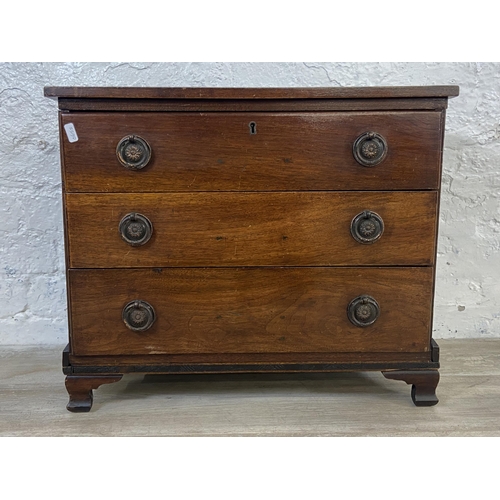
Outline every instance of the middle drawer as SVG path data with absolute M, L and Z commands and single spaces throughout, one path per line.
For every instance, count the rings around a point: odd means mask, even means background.
M 437 192 L 286 192 L 242 193 L 84 194 L 66 194 L 67 234 L 70 268 L 232 266 L 433 265 L 436 231 Z

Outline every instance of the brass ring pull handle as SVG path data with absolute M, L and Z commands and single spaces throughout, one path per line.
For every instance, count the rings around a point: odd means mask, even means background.
M 147 243 L 151 238 L 153 231 L 153 226 L 150 220 L 144 215 L 137 213 L 129 213 L 123 217 L 119 224 L 119 231 L 122 238 L 125 242 L 132 246 L 141 246 Z
M 130 170 L 139 170 L 145 167 L 149 162 L 151 158 L 151 148 L 145 139 L 135 135 L 130 135 L 122 138 L 119 142 L 116 149 L 117 158 L 121 165 Z
M 364 327 L 371 325 L 376 321 L 380 314 L 380 309 L 378 303 L 373 297 L 366 295 L 362 295 L 352 300 L 348 306 L 347 313 L 349 319 L 355 326 Z
M 363 166 L 368 167 L 372 167 L 381 163 L 386 157 L 388 150 L 387 142 L 384 137 L 377 133 L 373 132 L 366 132 L 358 137 L 353 144 L 353 155 L 357 162 Z
M 371 244 L 377 241 L 382 236 L 384 229 L 384 223 L 381 217 L 377 213 L 367 210 L 365 210 L 354 217 L 351 223 L 351 228 L 350 228 L 352 237 L 358 242 L 362 244 Z
M 122 318 L 126 326 L 131 330 L 136 332 L 140 332 L 148 330 L 151 327 L 155 320 L 155 312 L 152 306 L 148 302 L 140 300 L 134 300 L 125 305 L 122 314 Z

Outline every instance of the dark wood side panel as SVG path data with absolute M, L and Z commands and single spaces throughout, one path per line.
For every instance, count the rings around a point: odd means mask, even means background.
M 437 192 L 307 192 L 238 193 L 100 194 L 66 194 L 66 203 L 69 235 L 70 263 L 71 268 L 229 266 L 303 266 L 362 265 L 433 265 Z M 130 212 L 136 212 L 146 216 L 153 223 L 153 237 L 144 246 L 134 247 L 122 240 L 118 227 L 121 219 Z M 381 238 L 371 245 L 358 243 L 350 234 L 351 219 L 365 210 L 376 212 L 384 221 L 384 231 Z
M 66 191 L 72 192 L 246 191 L 321 190 L 378 190 L 437 189 L 439 182 L 439 164 L 441 157 L 441 112 L 303 113 L 70 113 L 62 116 L 62 124 L 73 123 L 79 139 L 71 144 L 63 133 L 64 172 Z M 149 142 L 153 152 L 151 161 L 142 171 L 130 171 L 120 165 L 116 157 L 116 146 L 123 137 L 132 134 L 139 135 Z M 363 167 L 353 158 L 352 147 L 357 137 L 370 130 L 383 135 L 388 142 L 388 154 L 384 161 L 375 167 Z M 250 134 L 249 122 L 256 122 L 256 134 Z
M 70 270 L 70 283 L 72 327 L 72 354 L 79 355 L 184 354 L 322 352 L 430 352 L 430 309 L 432 289 L 432 268 L 417 268 L 260 268 L 101 270 Z M 127 328 L 121 318 L 123 308 L 130 301 L 139 299 L 150 303 L 156 311 L 156 321 L 150 329 L 140 334 Z M 374 324 L 363 328 L 354 326 L 347 318 L 346 309 L 352 299 L 365 294 L 374 297 L 380 305 L 381 315 Z
M 61 145 L 59 153 L 60 157 L 60 163 L 62 183 L 62 189 L 60 194 L 62 200 L 63 222 L 64 248 L 65 266 L 65 277 L 66 289 L 69 290 L 70 284 L 69 278 L 70 260 L 69 238 L 68 227 L 68 219 L 66 201 L 64 179 L 64 161 L 62 145 L 64 140 L 63 138 L 64 130 L 63 131 L 62 117 L 61 113 L 58 113 L 59 137 L 59 144 Z M 67 311 L 71 310 L 70 301 L 70 295 L 67 291 L 66 295 Z M 68 331 L 71 331 L 71 317 L 68 313 Z M 69 342 L 67 347 L 70 352 L 71 350 L 71 335 L 68 339 Z

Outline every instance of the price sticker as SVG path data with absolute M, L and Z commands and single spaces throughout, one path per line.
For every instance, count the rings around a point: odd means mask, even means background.
M 75 127 L 73 123 L 68 123 L 64 125 L 64 127 L 69 143 L 73 143 L 78 141 L 78 135 L 77 135 Z

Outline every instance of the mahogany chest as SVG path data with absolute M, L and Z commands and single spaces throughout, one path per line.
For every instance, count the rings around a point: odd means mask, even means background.
M 431 334 L 445 112 L 448 98 L 459 95 L 457 86 L 422 87 L 246 89 L 208 88 L 113 88 L 45 87 L 45 96 L 58 99 L 63 190 L 69 327 L 69 343 L 62 356 L 70 411 L 90 411 L 94 389 L 130 373 L 195 373 L 381 371 L 385 377 L 410 383 L 413 403 L 428 406 L 438 403 L 435 392 L 439 379 L 439 349 Z

